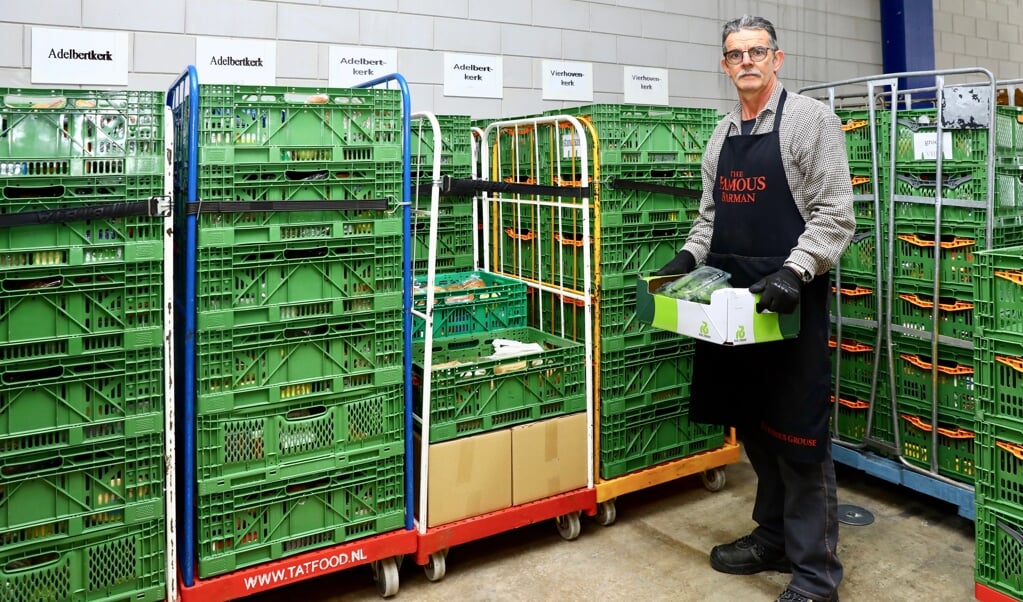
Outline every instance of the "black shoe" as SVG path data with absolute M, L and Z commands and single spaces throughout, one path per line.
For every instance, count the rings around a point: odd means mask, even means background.
M 776 600 L 775 602 L 815 602 L 815 600 L 790 589 L 786 589 Z M 838 596 L 837 593 L 831 598 L 831 602 L 838 602 Z
M 722 573 L 745 575 L 771 570 L 787 573 L 791 572 L 791 565 L 783 551 L 768 548 L 755 541 L 751 536 L 747 535 L 729 544 L 715 546 L 710 552 L 710 560 L 712 568 Z

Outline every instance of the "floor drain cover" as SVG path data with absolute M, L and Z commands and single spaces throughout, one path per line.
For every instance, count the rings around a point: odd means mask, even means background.
M 874 517 L 872 513 L 858 506 L 846 504 L 841 504 L 837 506 L 838 514 L 838 519 L 840 523 L 855 526 L 865 526 L 874 523 Z

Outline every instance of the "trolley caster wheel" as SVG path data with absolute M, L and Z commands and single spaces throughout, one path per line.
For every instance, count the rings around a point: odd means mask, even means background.
M 431 554 L 427 563 L 424 567 L 425 576 L 429 581 L 434 582 L 440 581 L 444 578 L 446 571 L 446 551 Z
M 701 479 L 705 488 L 712 492 L 720 491 L 725 485 L 726 481 L 726 475 L 723 467 L 720 467 L 708 470 L 701 473 Z
M 559 533 L 564 540 L 571 541 L 577 539 L 581 532 L 580 512 L 579 511 L 559 516 L 555 520 L 557 527 Z
M 399 589 L 399 573 L 397 560 L 393 557 L 373 562 L 374 578 L 376 582 L 378 592 L 381 597 L 388 598 L 397 594 Z
M 611 499 L 604 502 L 598 503 L 597 508 L 596 520 L 599 525 L 607 527 L 612 525 L 616 520 L 616 511 L 615 500 Z

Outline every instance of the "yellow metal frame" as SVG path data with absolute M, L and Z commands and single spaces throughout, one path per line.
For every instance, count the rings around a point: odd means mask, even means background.
M 594 226 L 592 247 L 594 278 L 593 291 L 594 351 L 593 372 L 594 394 L 594 482 L 598 503 L 610 501 L 620 496 L 738 462 L 740 458 L 740 449 L 734 428 L 728 429 L 724 444 L 718 448 L 660 464 L 607 480 L 600 478 L 600 335 L 601 233 L 601 202 L 600 146 L 598 133 L 588 116 L 574 116 L 589 131 L 593 144 L 590 154 L 593 158 L 593 171 L 592 176 L 593 190 L 592 203 Z M 490 151 L 493 156 L 491 177 L 496 179 L 500 174 L 497 159 L 499 136 L 494 142 Z M 492 237 L 499 236 L 497 220 L 492 220 Z M 530 177 L 536 177 L 535 166 L 531 165 Z M 496 203 L 492 203 L 491 212 L 496 212 Z M 555 139 L 551 144 L 551 148 L 557 148 Z M 491 259 L 496 262 L 496 248 Z M 537 135 L 535 130 L 530 134 Z

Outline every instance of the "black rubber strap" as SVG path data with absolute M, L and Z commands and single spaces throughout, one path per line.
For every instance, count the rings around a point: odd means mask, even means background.
M 698 199 L 702 198 L 702 191 L 686 188 L 655 184 L 633 180 L 616 178 L 610 182 L 611 189 L 634 190 L 648 192 L 667 194 L 680 197 Z
M 144 201 L 110 203 L 92 206 L 17 213 L 0 215 L 0 227 L 13 227 L 31 225 L 74 222 L 97 219 L 116 218 L 132 216 L 158 216 L 160 198 L 155 197 Z
M 314 211 L 348 211 L 385 210 L 389 208 L 387 199 L 351 200 L 297 201 L 199 201 L 186 204 L 186 215 L 196 215 L 200 213 L 239 213 L 268 211 L 281 212 Z
M 465 178 L 456 179 L 448 176 L 443 176 L 440 186 L 440 196 L 469 196 L 479 192 L 498 192 L 503 193 L 580 198 L 586 198 L 591 196 L 589 187 L 569 186 L 554 186 L 480 180 Z M 433 183 L 419 185 L 416 190 L 421 194 L 431 194 Z

